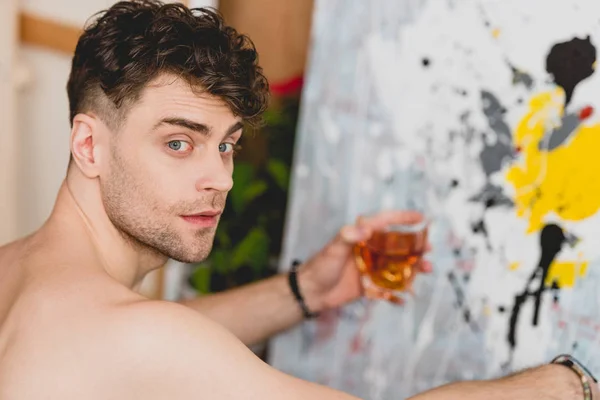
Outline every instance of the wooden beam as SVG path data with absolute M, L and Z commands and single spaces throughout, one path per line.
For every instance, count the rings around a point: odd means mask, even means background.
M 82 28 L 48 19 L 25 12 L 21 12 L 19 16 L 19 36 L 20 42 L 31 45 L 37 46 L 71 55 L 73 54 L 79 38 L 82 32 Z M 180 0 L 181 3 L 188 6 L 189 0 Z
M 32 45 L 37 46 L 71 55 L 73 54 L 82 29 L 77 27 L 43 18 L 29 13 L 22 13 L 19 16 L 19 34 L 21 42 Z

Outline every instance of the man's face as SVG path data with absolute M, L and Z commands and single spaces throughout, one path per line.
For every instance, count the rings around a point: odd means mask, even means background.
M 104 206 L 111 221 L 124 235 L 135 243 L 182 262 L 197 262 L 206 258 L 210 252 L 220 214 L 224 208 L 227 194 L 232 186 L 233 150 L 242 133 L 240 119 L 235 117 L 226 104 L 216 97 L 194 93 L 187 82 L 168 76 L 162 76 L 145 89 L 139 101 L 133 105 L 122 128 L 110 136 L 110 160 L 101 177 L 101 188 Z

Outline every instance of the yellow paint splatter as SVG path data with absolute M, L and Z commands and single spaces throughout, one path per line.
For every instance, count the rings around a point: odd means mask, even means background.
M 513 271 L 517 270 L 520 266 L 520 263 L 518 262 L 513 262 L 509 264 L 509 270 Z
M 586 275 L 588 266 L 590 264 L 587 262 L 582 262 L 580 265 L 579 272 L 579 276 L 583 277 Z
M 500 35 L 501 31 L 499 28 L 494 28 L 491 33 L 492 33 L 492 36 L 497 39 Z
M 508 170 L 506 178 L 515 188 L 515 203 L 517 215 L 529 221 L 527 233 L 537 232 L 544 226 L 547 216 L 552 213 L 566 221 L 579 221 L 590 217 L 600 211 L 600 159 L 600 124 L 587 125 L 583 124 L 560 146 L 550 151 L 539 149 L 547 147 L 543 142 L 547 140 L 546 134 L 556 127 L 564 113 L 564 91 L 559 88 L 554 91 L 538 94 L 530 100 L 528 111 L 518 125 L 514 133 L 514 146 L 521 151 L 521 159 L 515 162 Z M 572 287 L 577 277 L 585 276 L 589 262 L 580 254 L 577 261 L 554 262 L 551 266 L 545 283 L 550 286 L 554 280 L 562 287 Z
M 551 286 L 555 280 L 560 288 L 573 287 L 577 277 L 584 277 L 587 270 L 588 262 L 553 262 L 551 265 L 545 282 L 547 286 Z
M 565 143 L 551 151 L 539 150 L 540 144 L 549 128 L 549 120 L 562 117 L 563 111 L 562 102 L 556 92 L 538 94 L 531 100 L 528 113 L 518 125 L 514 135 L 515 146 L 521 149 L 523 156 L 522 163 L 517 162 L 508 171 L 506 177 L 516 190 L 515 202 L 518 215 L 529 220 L 528 233 L 535 232 L 543 227 L 545 217 L 552 212 L 557 214 L 562 220 L 579 221 L 594 215 L 600 208 L 600 157 L 597 152 L 600 147 L 600 124 L 580 126 Z

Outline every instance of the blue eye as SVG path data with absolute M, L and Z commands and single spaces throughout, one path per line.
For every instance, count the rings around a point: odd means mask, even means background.
M 177 152 L 186 151 L 190 145 L 187 143 L 181 140 L 172 140 L 174 141 L 169 141 L 167 144 L 170 149 Z
M 234 148 L 234 144 L 232 143 L 222 143 L 220 144 L 219 145 L 219 152 L 224 153 L 229 153 L 233 152 Z

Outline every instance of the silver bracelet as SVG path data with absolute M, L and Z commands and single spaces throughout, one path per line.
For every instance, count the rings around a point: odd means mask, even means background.
M 570 369 L 577 374 L 581 381 L 583 389 L 584 400 L 593 400 L 593 397 L 591 388 L 590 379 L 597 383 L 596 379 L 586 367 L 573 357 L 567 354 L 563 354 L 555 358 L 551 363 L 554 364 L 562 365 Z

